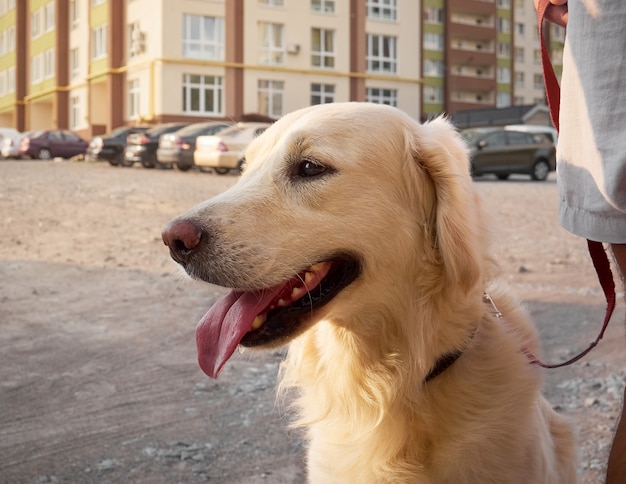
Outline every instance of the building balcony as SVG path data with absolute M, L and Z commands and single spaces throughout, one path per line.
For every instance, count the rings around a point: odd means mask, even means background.
M 492 15 L 496 15 L 497 9 L 495 1 L 471 0 L 448 0 L 446 6 L 450 12 L 455 12 L 460 14 L 471 15 L 477 14 L 485 16 Z
M 447 53 L 446 58 L 447 64 L 451 66 L 485 66 L 483 65 L 492 66 L 496 64 L 496 56 L 495 49 L 486 50 L 482 49 L 457 49 L 452 47 Z
M 494 24 L 488 26 L 476 24 L 458 23 L 450 23 L 450 28 L 456 38 L 469 39 L 476 41 L 488 42 L 493 40 L 496 36 L 497 32 Z
M 474 93 L 486 91 L 488 92 L 495 91 L 497 84 L 496 80 L 494 76 L 479 76 L 457 75 L 452 74 L 447 78 L 452 91 L 461 90 Z

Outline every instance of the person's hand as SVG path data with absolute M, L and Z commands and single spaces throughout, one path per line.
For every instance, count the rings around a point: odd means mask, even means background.
M 546 9 L 544 18 L 549 21 L 564 27 L 567 25 L 568 17 L 568 11 L 567 0 L 549 0 L 550 5 Z M 536 10 L 539 0 L 533 0 L 535 8 Z

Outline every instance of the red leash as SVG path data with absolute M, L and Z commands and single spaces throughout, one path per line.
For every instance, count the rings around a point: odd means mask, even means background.
M 557 368 L 569 365 L 577 361 L 589 353 L 598 343 L 602 338 L 608 325 L 615 306 L 615 286 L 608 256 L 602 242 L 587 240 L 588 248 L 591 258 L 606 299 L 607 305 L 604 321 L 600 332 L 596 339 L 586 349 L 567 361 L 559 364 L 545 364 L 529 352 L 525 350 L 531 362 L 545 368 Z M 546 95 L 552 121 L 557 130 L 559 130 L 560 87 L 554 71 L 544 39 L 543 32 L 543 22 L 546 9 L 550 5 L 549 0 L 539 0 L 537 8 L 539 33 L 541 48 L 541 54 Z

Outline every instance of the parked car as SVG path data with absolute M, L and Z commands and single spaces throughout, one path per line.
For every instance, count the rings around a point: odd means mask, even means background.
M 135 133 L 144 133 L 150 126 L 122 126 L 115 129 L 108 134 L 95 136 L 91 139 L 87 153 L 88 158 L 94 160 L 107 160 L 111 165 L 116 166 L 120 164 L 124 157 L 124 152 L 128 136 Z
M 543 133 L 531 133 L 498 128 L 474 128 L 461 131 L 462 136 L 470 143 L 470 151 L 472 175 L 494 174 L 500 179 L 505 180 L 512 174 L 529 174 L 533 180 L 545 180 L 550 172 L 555 171 L 556 167 L 555 146 Z
M 135 133 L 128 136 L 123 160 L 121 160 L 121 164 L 126 167 L 132 166 L 135 162 L 139 162 L 146 168 L 153 168 L 160 165 L 157 159 L 156 153 L 158 146 L 160 136 L 164 134 L 176 131 L 188 125 L 190 123 L 180 122 L 171 122 L 154 126 L 142 133 Z
M 270 123 L 246 122 L 240 122 L 212 136 L 199 136 L 196 141 L 196 148 L 194 152 L 194 164 L 199 167 L 210 167 L 217 173 L 222 175 L 227 174 L 232 168 L 241 171 L 245 162 L 244 157 L 244 152 L 249 143 L 256 137 L 263 133 L 270 125 Z
M 33 131 L 27 136 L 21 139 L 18 151 L 18 156 L 45 160 L 58 157 L 69 158 L 85 153 L 90 143 L 71 131 L 63 130 L 43 130 L 41 131 Z
M 19 157 L 19 146 L 21 139 L 27 136 L 31 131 L 24 132 L 20 132 L 12 128 L 0 129 L 0 152 L 3 158 L 7 159 Z M 3 130 L 7 131 L 2 132 Z
M 193 159 L 193 154 L 198 136 L 213 135 L 232 125 L 229 123 L 216 121 L 211 122 L 195 123 L 187 126 L 172 133 L 164 134 L 160 136 L 157 152 L 157 161 L 163 165 L 174 165 L 182 171 L 186 171 L 192 168 L 194 164 Z
M 513 125 L 509 125 L 505 126 L 505 129 L 515 131 L 520 131 L 524 132 L 545 134 L 553 143 L 556 147 L 558 140 L 558 131 L 554 127 L 550 126 L 538 125 L 534 125 L 517 124 Z

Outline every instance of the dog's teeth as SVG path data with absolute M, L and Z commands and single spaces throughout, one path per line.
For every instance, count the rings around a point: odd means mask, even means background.
M 327 262 L 320 262 L 310 267 L 310 269 L 312 272 L 316 272 L 322 269 Z
M 303 287 L 294 287 L 291 294 L 291 299 L 294 300 L 300 299 L 307 291 L 307 289 Z
M 283 299 L 279 299 L 277 302 L 277 306 L 280 307 L 285 307 L 289 304 Z
M 305 275 L 304 279 L 306 284 L 308 285 L 313 279 L 314 277 L 314 273 L 312 272 L 306 272 Z
M 258 315 L 254 320 L 252 324 L 252 329 L 255 330 L 260 328 L 264 323 L 266 318 L 262 315 Z
M 244 346 L 240 345 L 239 346 L 238 344 L 237 349 L 239 353 L 239 354 L 243 354 L 245 352 L 246 348 Z

